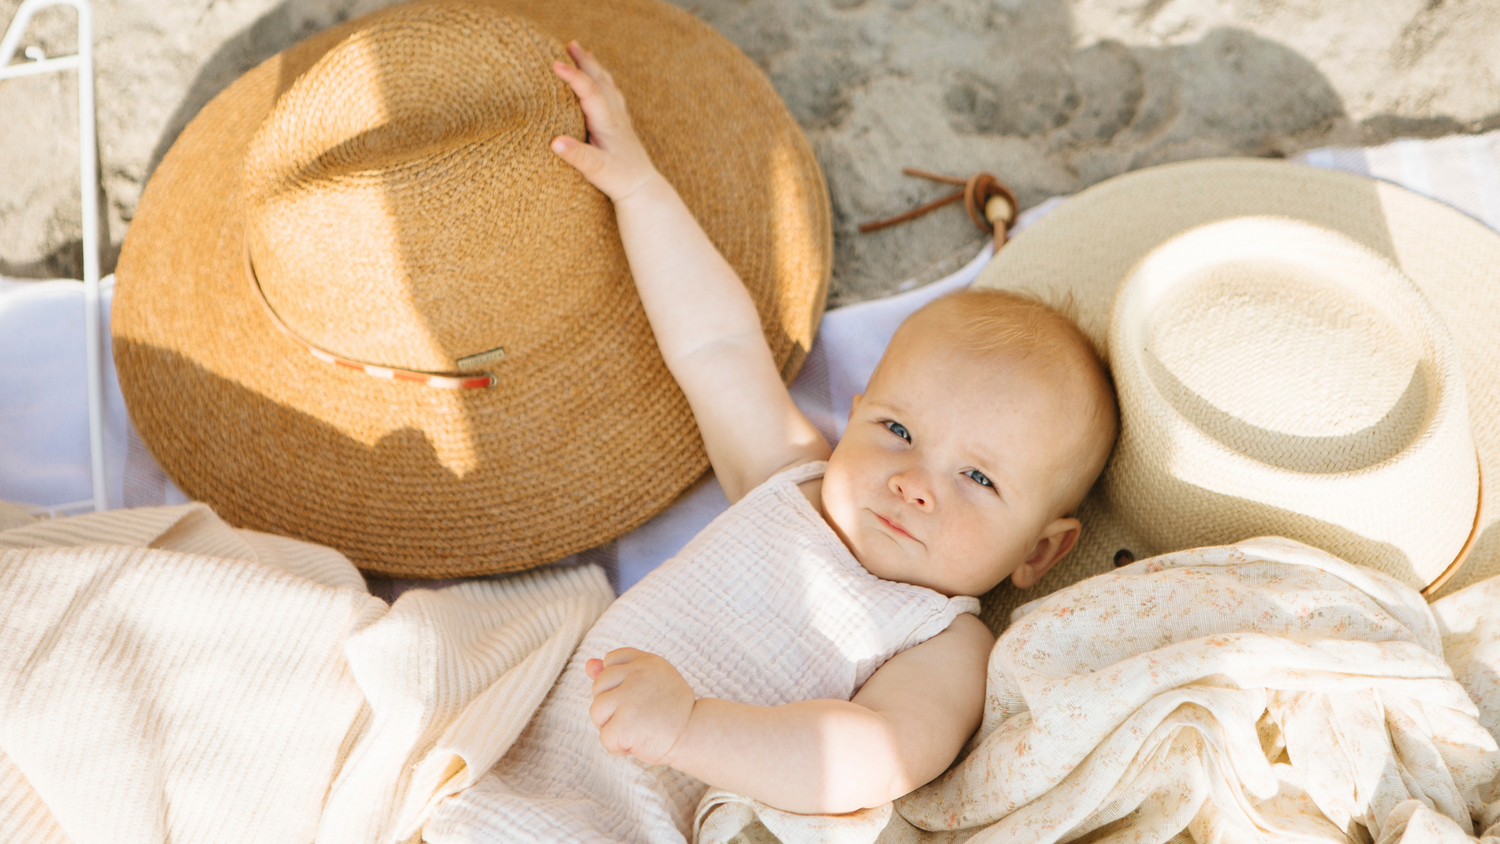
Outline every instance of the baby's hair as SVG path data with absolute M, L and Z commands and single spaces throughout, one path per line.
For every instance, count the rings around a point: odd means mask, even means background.
M 1083 470 L 1058 493 L 1065 512 L 1073 512 L 1104 467 L 1118 432 L 1118 409 L 1113 384 L 1100 348 L 1075 324 L 1075 306 L 1070 295 L 1055 306 L 1027 294 L 993 289 L 968 289 L 943 296 L 922 309 L 945 309 L 956 345 L 970 353 L 1033 362 L 1062 372 L 1078 374 L 1086 391 L 1085 432 L 1078 449 L 1079 465 Z
M 1051 305 L 1031 295 L 995 289 L 967 289 L 946 295 L 927 307 L 944 306 L 953 308 L 956 318 L 957 341 L 967 350 L 982 355 L 1002 353 L 1023 359 L 1033 354 L 1050 359 L 1067 357 L 1069 353 L 1085 352 L 1103 368 L 1101 351 L 1076 325 L 1075 305 L 1070 294 L 1057 305 Z

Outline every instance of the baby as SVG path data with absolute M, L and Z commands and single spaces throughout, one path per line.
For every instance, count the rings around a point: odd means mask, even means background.
M 717 478 L 733 505 L 683 549 L 614 603 L 594 627 L 536 716 L 505 758 L 478 784 L 442 804 L 426 832 L 431 841 L 459 828 L 490 841 L 680 841 L 692 836 L 695 809 L 709 786 L 722 787 L 794 813 L 840 813 L 882 804 L 929 781 L 947 768 L 981 721 L 991 632 L 977 619 L 978 597 L 1008 577 L 1021 589 L 1033 585 L 1075 545 L 1081 526 L 1071 514 L 1101 470 L 1114 440 L 1117 413 L 1108 376 L 1088 342 L 1068 320 L 1041 304 L 1006 293 L 973 291 L 942 297 L 900 326 L 863 395 L 855 397 L 845 435 L 833 451 L 793 403 L 779 376 L 750 296 L 670 185 L 655 171 L 632 129 L 621 94 L 596 60 L 575 43 L 554 70 L 578 94 L 590 139 L 555 138 L 551 149 L 612 199 L 635 282 L 665 361 L 690 402 Z

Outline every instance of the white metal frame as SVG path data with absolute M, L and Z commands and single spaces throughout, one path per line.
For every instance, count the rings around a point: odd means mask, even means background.
M 0 42 L 0 81 L 49 72 L 78 71 L 79 147 L 79 171 L 82 212 L 82 234 L 89 431 L 93 509 L 99 512 L 108 508 L 104 459 L 101 314 L 99 283 L 98 185 L 94 79 L 92 48 L 93 14 L 88 0 L 24 0 Z M 50 59 L 32 48 L 24 53 L 31 62 L 11 64 L 26 28 L 35 13 L 44 8 L 61 5 L 72 6 L 77 12 L 77 54 Z M 75 510 L 90 503 L 84 500 L 40 509 L 49 515 Z

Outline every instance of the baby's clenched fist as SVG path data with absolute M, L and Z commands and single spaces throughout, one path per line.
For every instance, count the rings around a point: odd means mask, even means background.
M 594 699 L 589 711 L 591 720 L 600 729 L 600 742 L 613 755 L 630 754 L 650 765 L 669 763 L 668 756 L 689 723 L 695 701 L 693 690 L 671 664 L 659 656 L 630 648 L 612 650 L 602 659 L 588 659 L 584 669 L 593 683 L 592 692 Z

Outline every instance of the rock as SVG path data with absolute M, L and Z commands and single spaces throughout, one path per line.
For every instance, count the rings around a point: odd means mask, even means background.
M 835 207 L 836 253 L 831 305 L 890 293 L 907 278 L 934 276 L 974 250 L 984 239 L 958 205 L 878 234 L 858 235 L 856 225 L 922 204 L 948 188 L 900 175 L 903 165 L 966 176 L 980 169 L 995 173 L 1014 190 L 1023 208 L 1131 169 L 1174 160 L 1221 155 L 1281 156 L 1321 145 L 1379 143 L 1396 137 L 1484 131 L 1500 127 L 1500 0 L 1074 0 L 676 0 L 722 32 L 764 68 L 815 146 Z M 218 91 L 251 66 L 313 31 L 385 4 L 379 0 L 97 0 L 95 7 L 100 161 L 108 272 L 149 173 L 188 120 Z M 73 79 L 53 76 L 0 83 L 0 274 L 42 277 L 80 273 Z M 70 50 L 71 10 L 50 10 L 38 18 L 27 40 L 54 55 Z M 9 20 L 20 0 L 0 0 L 0 18 Z

